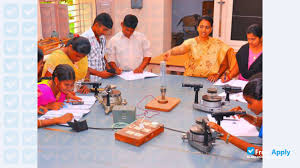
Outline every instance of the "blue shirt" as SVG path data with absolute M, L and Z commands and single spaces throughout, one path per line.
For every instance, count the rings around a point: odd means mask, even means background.
M 261 126 L 259 133 L 258 137 L 259 136 L 261 139 L 263 135 L 263 126 Z

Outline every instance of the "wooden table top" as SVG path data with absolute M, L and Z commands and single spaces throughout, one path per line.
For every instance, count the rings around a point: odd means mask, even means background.
M 175 56 L 171 56 L 167 62 L 166 63 L 167 65 L 176 66 L 180 66 L 184 67 L 184 64 L 185 62 L 188 58 L 188 52 L 187 54 Z M 159 56 L 152 57 L 150 63 L 151 64 L 160 64 L 161 61 L 163 61 L 163 55 L 159 55 Z

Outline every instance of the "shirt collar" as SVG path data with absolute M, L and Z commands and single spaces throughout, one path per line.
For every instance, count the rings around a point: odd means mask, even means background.
M 121 36 L 122 38 L 126 38 L 126 39 L 130 40 L 134 38 L 135 38 L 136 34 L 136 31 L 134 31 L 132 35 L 131 35 L 129 39 L 124 35 L 122 31 L 121 32 Z
M 96 38 L 96 36 L 93 31 L 91 27 L 90 27 L 88 31 L 89 36 L 92 37 Z M 99 36 L 99 39 L 104 39 L 105 37 L 106 36 L 103 35 Z

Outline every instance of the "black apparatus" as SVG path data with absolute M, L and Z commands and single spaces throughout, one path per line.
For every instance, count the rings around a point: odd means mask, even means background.
M 72 129 L 73 130 L 77 132 L 80 132 L 88 129 L 88 126 L 86 120 L 82 121 L 78 121 L 74 120 L 74 122 L 67 122 L 67 123 Z
M 237 87 L 228 85 L 225 85 L 221 88 L 225 91 L 226 95 L 225 101 L 229 101 L 228 102 L 230 101 L 229 96 L 229 94 L 242 92 L 242 88 L 241 87 Z
M 183 87 L 189 87 L 194 88 L 195 94 L 194 103 L 198 104 L 198 95 L 201 87 L 202 89 L 203 87 L 203 85 L 201 84 L 187 84 L 183 83 L 182 86 Z
M 229 94 L 234 93 L 238 93 L 242 91 L 241 87 L 236 87 L 228 85 L 223 86 L 222 89 L 225 91 L 226 95 L 225 102 L 223 100 L 222 102 L 222 97 L 218 96 L 217 93 L 217 89 L 215 88 L 208 88 L 207 91 L 208 93 L 202 96 L 202 98 L 199 102 L 199 94 L 200 88 L 204 88 L 202 84 L 194 84 L 184 83 L 183 82 L 182 87 L 190 87 L 194 88 L 195 94 L 194 102 L 193 106 L 195 110 L 196 109 L 206 112 L 210 113 L 217 112 L 221 112 L 222 110 L 222 106 L 226 104 L 226 102 L 231 102 L 230 101 L 229 96 Z
M 244 111 L 225 111 L 223 112 L 215 112 L 211 114 L 212 117 L 216 119 L 218 125 L 220 125 L 222 120 L 225 118 L 223 117 L 228 117 L 236 115 L 244 115 L 247 113 Z
M 201 152 L 205 153 L 209 153 L 212 150 L 213 144 L 214 143 L 217 136 L 217 133 L 215 132 L 211 132 L 210 128 L 207 126 L 208 120 L 208 118 L 206 117 L 198 117 L 195 122 L 196 122 L 196 124 L 192 126 L 188 132 L 182 136 L 183 141 L 187 139 L 189 144 L 193 147 Z
M 97 99 L 98 98 L 99 92 L 99 87 L 100 87 L 102 83 L 100 82 L 81 82 L 80 84 L 84 85 L 88 85 L 92 86 L 93 89 L 95 93 L 94 95 Z M 105 92 L 106 102 L 106 106 L 110 107 L 109 106 L 111 105 L 110 100 L 110 98 L 112 91 L 111 85 L 107 85 L 102 92 Z

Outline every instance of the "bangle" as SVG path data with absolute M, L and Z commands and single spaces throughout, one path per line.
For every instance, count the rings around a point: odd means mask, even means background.
M 228 139 L 229 141 L 230 134 L 228 133 L 226 138 L 226 142 L 228 145 Z

